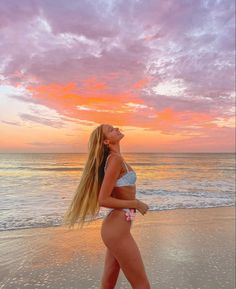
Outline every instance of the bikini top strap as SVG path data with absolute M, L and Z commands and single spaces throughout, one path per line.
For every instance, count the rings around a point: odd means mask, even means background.
M 129 171 L 128 168 L 128 167 L 125 162 L 124 160 L 124 162 L 127 172 Z

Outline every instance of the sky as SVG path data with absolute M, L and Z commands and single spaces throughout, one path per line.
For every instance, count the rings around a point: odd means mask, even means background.
M 115 127 L 119 127 L 125 136 L 120 142 L 121 152 L 235 152 L 235 3 L 230 0 L 161 0 L 129 0 L 90 0 L 85 1 L 59 0 L 12 0 L 4 1 L 0 0 L 0 144 L 0 153 L 22 152 L 29 153 L 59 152 L 64 153 L 87 152 L 88 140 L 92 131 L 100 124 L 110 124 Z

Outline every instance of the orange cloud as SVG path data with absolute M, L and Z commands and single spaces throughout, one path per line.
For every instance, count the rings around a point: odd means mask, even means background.
M 96 90 L 94 91 L 98 90 L 97 91 L 106 89 L 108 88 L 106 84 L 102 82 L 97 81 L 94 77 L 92 78 L 90 78 L 86 80 L 85 80 L 84 84 L 85 82 L 85 88 L 87 88 L 89 90 Z
M 28 87 L 34 98 L 37 102 L 56 110 L 60 114 L 75 118 L 97 122 L 107 122 L 111 121 L 123 125 L 127 125 L 130 121 L 130 108 L 125 105 L 127 101 L 142 105 L 145 102 L 136 95 L 129 91 L 124 92 L 121 94 L 113 94 L 109 92 L 105 84 L 97 81 L 93 77 L 84 81 L 84 85 L 78 88 L 75 83 L 59 84 L 53 83 L 46 85 L 32 86 Z
M 59 84 L 54 83 L 46 85 L 36 86 L 32 86 L 28 88 L 32 93 L 35 99 L 40 103 L 54 109 L 60 114 L 79 119 L 101 123 L 104 122 L 111 122 L 120 125 L 128 125 L 166 132 L 179 132 L 183 130 L 191 131 L 191 127 L 199 126 L 202 127 L 217 127 L 216 124 L 211 123 L 213 116 L 204 113 L 188 111 L 176 111 L 169 106 L 161 111 L 157 111 L 152 107 L 146 106 L 143 99 L 140 99 L 138 95 L 129 90 L 119 95 L 110 93 L 106 84 L 97 81 L 94 77 L 84 81 L 84 85 L 78 88 L 75 83 Z M 136 82 L 135 87 L 140 88 L 148 82 L 147 78 Z M 133 106 L 126 105 L 131 102 Z

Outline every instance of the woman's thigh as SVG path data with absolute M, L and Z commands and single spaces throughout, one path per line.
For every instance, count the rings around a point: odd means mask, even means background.
M 112 211 L 109 214 L 103 221 L 101 229 L 101 236 L 103 241 L 105 245 L 110 240 L 118 240 L 129 233 L 130 233 L 131 223 L 131 222 L 126 220 L 125 212 L 120 209 L 116 209 Z
M 115 284 L 119 274 L 120 268 L 120 266 L 118 262 L 114 256 L 112 254 L 109 248 L 107 248 L 106 253 L 104 266 L 103 279 L 104 282 L 111 283 L 113 282 Z
M 107 220 L 104 220 L 102 227 L 101 233 L 103 241 L 118 262 L 122 270 L 129 282 L 133 285 L 140 283 L 147 282 L 147 277 L 141 255 L 138 247 L 133 237 L 130 233 L 130 229 L 131 223 L 125 219 L 125 212 L 116 210 L 109 215 Z
M 121 240 L 120 240 L 118 244 L 111 243 L 109 248 L 113 255 L 119 263 L 122 270 L 126 277 L 132 285 L 140 284 L 144 282 L 148 282 L 148 280 L 145 269 L 139 249 L 136 243 L 131 234 L 130 234 Z

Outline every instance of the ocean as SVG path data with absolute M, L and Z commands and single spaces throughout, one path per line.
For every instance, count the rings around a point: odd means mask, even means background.
M 62 225 L 62 219 L 76 189 L 87 158 L 87 153 L 1 153 L 0 158 L 0 231 L 28 228 L 58 226 Z M 218 207 L 235 205 L 235 153 L 121 153 L 125 160 L 136 172 L 137 176 L 136 187 L 136 198 L 147 203 L 150 209 L 156 211 L 178 209 Z M 107 208 L 101 208 L 98 218 L 104 218 L 107 212 Z

